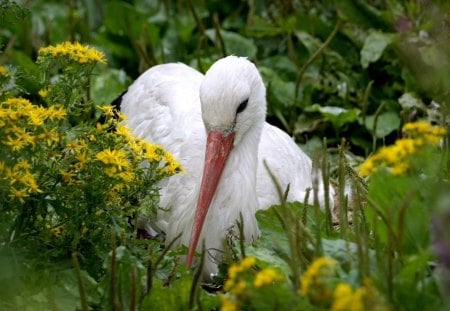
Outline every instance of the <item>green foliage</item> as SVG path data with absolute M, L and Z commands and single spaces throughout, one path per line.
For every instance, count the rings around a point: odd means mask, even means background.
M 0 309 L 40 310 L 52 309 L 171 310 L 199 309 L 292 310 L 380 310 L 385 307 L 402 310 L 445 310 L 450 304 L 450 260 L 448 176 L 448 135 L 431 146 L 423 143 L 410 154 L 401 151 L 402 125 L 419 119 L 447 128 L 450 97 L 448 7 L 446 1 L 250 1 L 93 1 L 12 1 L 0 1 L 0 103 L 0 275 L 0 291 Z M 181 169 L 165 151 L 135 138 L 113 118 L 116 113 L 108 106 L 136 77 L 152 65 L 179 60 L 205 72 L 216 59 L 228 54 L 246 56 L 256 63 L 267 87 L 268 119 L 286 130 L 312 154 L 323 153 L 323 137 L 327 137 L 328 154 L 323 160 L 324 175 L 334 182 L 340 209 L 328 212 L 300 203 L 284 203 L 256 215 L 263 236 L 253 245 L 235 246 L 217 281 L 226 289 L 214 296 L 201 289 L 197 274 L 181 265 L 184 249 L 162 250 L 159 241 L 136 240 L 125 218 L 134 214 L 152 216 L 158 205 L 157 182 Z M 56 47 L 64 41 L 87 43 L 103 51 L 83 59 Z M 364 179 L 355 171 L 361 160 L 377 150 L 391 156 L 392 163 L 371 167 L 370 157 L 363 166 L 370 176 Z M 255 264 L 233 274 L 250 257 L 255 257 Z M 68 50 L 88 52 L 81 45 Z M 138 165 L 145 159 L 152 163 L 148 166 Z M 257 278 L 269 280 L 267 284 L 255 282 Z M 106 124 L 96 124 L 102 114 Z M 109 66 L 97 64 L 107 59 Z

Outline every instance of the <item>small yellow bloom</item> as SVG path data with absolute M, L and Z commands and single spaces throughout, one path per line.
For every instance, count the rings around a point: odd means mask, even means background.
M 18 190 L 13 187 L 11 187 L 9 197 L 16 199 L 18 199 L 21 204 L 25 203 L 25 198 L 29 196 L 25 190 L 24 189 Z
M 322 283 L 322 278 L 326 278 L 333 275 L 335 272 L 335 268 L 338 262 L 332 258 L 326 257 L 321 257 L 314 260 L 307 270 L 302 276 L 300 280 L 300 293 L 303 295 L 307 295 L 311 287 L 317 286 Z
M 0 76 L 6 76 L 6 77 L 10 75 L 9 71 L 3 66 L 0 66 Z
M 123 168 L 130 166 L 129 165 L 129 164 L 126 154 L 123 150 L 113 149 L 115 150 L 106 149 L 96 154 L 96 159 L 107 165 L 110 164 L 115 165 L 120 172 Z
M 223 311 L 235 311 L 239 310 L 237 303 L 230 299 L 227 295 L 223 294 L 219 294 L 219 297 L 221 304 L 220 310 Z
M 247 286 L 246 282 L 242 280 L 240 280 L 230 289 L 229 290 L 232 295 L 238 296 L 244 292 Z
M 27 170 L 31 168 L 31 164 L 26 160 L 20 160 L 14 167 L 14 169 L 23 170 L 21 169 L 26 170 Z
M 353 294 L 353 290 L 352 288 L 349 284 L 345 283 L 340 283 L 336 288 L 333 294 L 333 303 L 331 309 L 331 311 L 346 311 L 350 310 L 350 306 L 352 305 Z
M 266 268 L 258 272 L 255 278 L 254 283 L 254 287 L 257 288 L 267 285 L 271 284 L 276 281 L 280 281 L 284 278 L 274 269 L 270 268 Z
M 64 181 L 65 182 L 69 184 L 72 184 L 73 182 L 73 178 L 75 175 L 75 174 L 71 172 L 67 172 L 63 170 L 60 170 L 59 172 Z
M 50 120 L 63 120 L 67 115 L 66 109 L 64 107 L 57 105 L 56 105 L 49 107 L 47 110 L 47 115 Z
M 26 172 L 21 176 L 20 181 L 21 183 L 27 187 L 27 192 L 32 193 L 39 192 L 37 193 L 42 193 L 42 191 L 39 187 L 37 183 L 34 175 L 28 172 Z
M 46 98 L 48 95 L 49 89 L 47 88 L 43 88 L 45 89 L 40 89 L 38 92 L 39 96 L 42 98 Z
M 376 289 L 372 285 L 369 279 L 365 279 L 363 285 L 355 290 L 347 283 L 339 283 L 335 289 L 333 295 L 333 301 L 330 311 L 384 311 L 389 310 L 386 305 L 382 297 Z
M 115 111 L 114 107 L 110 105 L 102 105 L 104 106 L 100 106 L 99 109 L 108 117 L 114 117 Z
M 6 145 L 10 146 L 13 151 L 19 151 L 25 147 L 27 146 L 26 142 L 25 142 L 19 138 L 12 138 L 11 136 L 7 136 L 6 139 Z

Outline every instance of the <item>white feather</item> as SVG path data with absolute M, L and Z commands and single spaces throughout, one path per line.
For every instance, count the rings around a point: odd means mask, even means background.
M 266 105 L 265 100 L 265 89 L 260 76 L 253 64 L 244 58 L 230 56 L 215 63 L 205 76 L 182 63 L 158 65 L 145 72 L 130 86 L 122 101 L 121 110 L 127 117 L 127 122 L 136 135 L 161 145 L 169 151 L 181 162 L 186 173 L 173 176 L 161 182 L 161 207 L 170 211 L 158 214 L 158 225 L 166 232 L 167 242 L 173 239 L 181 232 L 180 244 L 188 245 L 201 181 L 206 145 L 206 130 L 214 129 L 227 130 L 232 124 L 236 133 L 234 147 L 226 164 L 202 230 L 200 241 L 204 240 L 206 247 L 211 253 L 214 249 L 221 250 L 226 233 L 237 221 L 241 212 L 244 220 L 245 239 L 249 241 L 258 237 L 259 232 L 255 216 L 257 209 L 267 208 L 279 202 L 275 187 L 263 164 L 263 159 L 267 162 L 283 188 L 290 186 L 288 201 L 303 201 L 307 189 L 312 187 L 312 166 L 309 158 L 285 132 L 264 122 Z M 216 272 L 215 263 L 211 260 L 206 262 L 205 273 Z M 236 116 L 237 106 L 248 97 L 248 107 Z M 319 194 L 323 196 L 323 185 Z

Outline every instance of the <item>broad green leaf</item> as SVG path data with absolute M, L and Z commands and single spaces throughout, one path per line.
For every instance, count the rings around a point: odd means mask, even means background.
M 420 109 L 426 109 L 425 105 L 424 104 L 421 99 L 417 97 L 412 93 L 404 93 L 398 100 L 399 103 L 403 109 L 407 110 L 415 108 Z
M 38 65 L 24 53 L 18 50 L 13 50 L 9 52 L 11 60 L 14 62 L 18 69 L 18 73 L 20 74 L 20 79 L 18 79 L 17 84 L 24 88 L 26 90 L 31 93 L 37 93 L 40 87 L 39 82 L 41 74 Z
M 92 82 L 90 90 L 90 95 L 92 99 L 96 105 L 100 105 L 111 104 L 115 98 L 117 98 L 127 87 L 131 82 L 131 78 L 127 76 L 123 70 L 115 69 L 105 69 L 98 74 L 92 76 Z
M 150 25 L 146 22 L 145 15 L 140 13 L 136 8 L 129 4 L 124 2 L 118 1 L 112 1 L 106 8 L 104 22 L 105 26 L 112 34 L 122 36 L 129 37 L 132 39 L 137 39 Z
M 317 38 L 313 36 L 309 33 L 302 31 L 298 30 L 300 31 L 295 31 L 296 36 L 300 41 L 307 49 L 310 54 L 314 53 L 321 45 L 321 42 Z
M 396 247 L 402 246 L 402 251 L 406 254 L 411 254 L 420 250 L 428 247 L 429 237 L 429 229 L 430 213 L 428 205 L 425 201 L 426 196 L 430 195 L 431 182 L 426 179 L 419 179 L 414 177 L 404 176 L 392 176 L 389 172 L 380 171 L 372 176 L 369 186 L 369 196 L 376 207 L 384 216 L 387 221 L 389 226 L 397 236 L 403 237 L 402 241 L 394 241 Z M 386 243 L 391 237 L 387 226 L 373 209 L 369 208 L 366 212 L 370 215 L 369 219 L 375 223 L 373 223 L 379 235 L 381 242 Z
M 277 107 L 284 108 L 292 104 L 294 97 L 295 87 L 295 83 L 291 81 L 286 81 L 281 78 L 276 71 L 271 69 L 267 67 L 260 67 L 259 70 L 266 85 L 268 92 L 268 100 Z
M 360 115 L 360 110 L 356 108 L 350 109 L 345 109 L 340 107 L 332 106 L 327 106 L 323 107 L 318 104 L 314 104 L 314 105 L 310 107 L 309 111 L 317 111 L 321 113 L 327 120 L 331 122 L 336 129 L 337 129 L 346 124 L 351 123 L 357 120 L 359 113 Z
M 252 58 L 256 55 L 257 49 L 252 39 L 246 38 L 237 33 L 223 30 L 221 30 L 220 34 L 223 40 L 227 54 L 232 54 L 238 56 L 244 56 Z M 217 43 L 216 33 L 216 29 L 209 29 L 205 31 L 205 32 L 209 39 Z
M 392 111 L 388 111 L 380 114 L 377 118 L 377 122 L 375 132 L 376 137 L 382 138 L 388 135 L 399 128 L 401 123 L 401 120 L 397 113 Z M 372 133 L 374 124 L 375 116 L 371 115 L 366 117 L 365 122 L 366 129 Z
M 375 31 L 368 35 L 365 41 L 362 49 L 360 53 L 361 57 L 361 65 L 363 68 L 367 68 L 369 64 L 377 61 L 382 55 L 387 46 L 392 43 L 395 37 L 393 34 L 389 34 Z

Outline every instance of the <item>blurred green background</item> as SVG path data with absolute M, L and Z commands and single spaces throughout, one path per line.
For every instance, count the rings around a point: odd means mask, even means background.
M 203 72 L 218 58 L 231 54 L 248 57 L 257 64 L 267 87 L 268 121 L 284 129 L 310 152 L 322 144 L 322 138 L 326 136 L 331 151 L 345 138 L 352 154 L 365 157 L 377 147 L 395 140 L 402 122 L 422 118 L 441 123 L 436 118 L 449 102 L 449 6 L 447 1 L 408 0 L 402 1 L 385 0 L 373 1 L 354 0 L 332 1 L 278 0 L 218 1 L 210 0 L 158 1 L 152 0 L 118 1 L 83 0 L 58 1 L 38 0 L 18 1 L 2 0 L 0 7 L 0 64 L 13 64 L 16 68 L 17 85 L 26 91 L 30 97 L 35 97 L 40 86 L 39 72 L 34 62 L 38 48 L 68 40 L 91 45 L 107 53 L 108 65 L 98 67 L 91 84 L 90 95 L 96 104 L 111 103 L 140 74 L 153 65 L 168 62 L 184 62 Z

